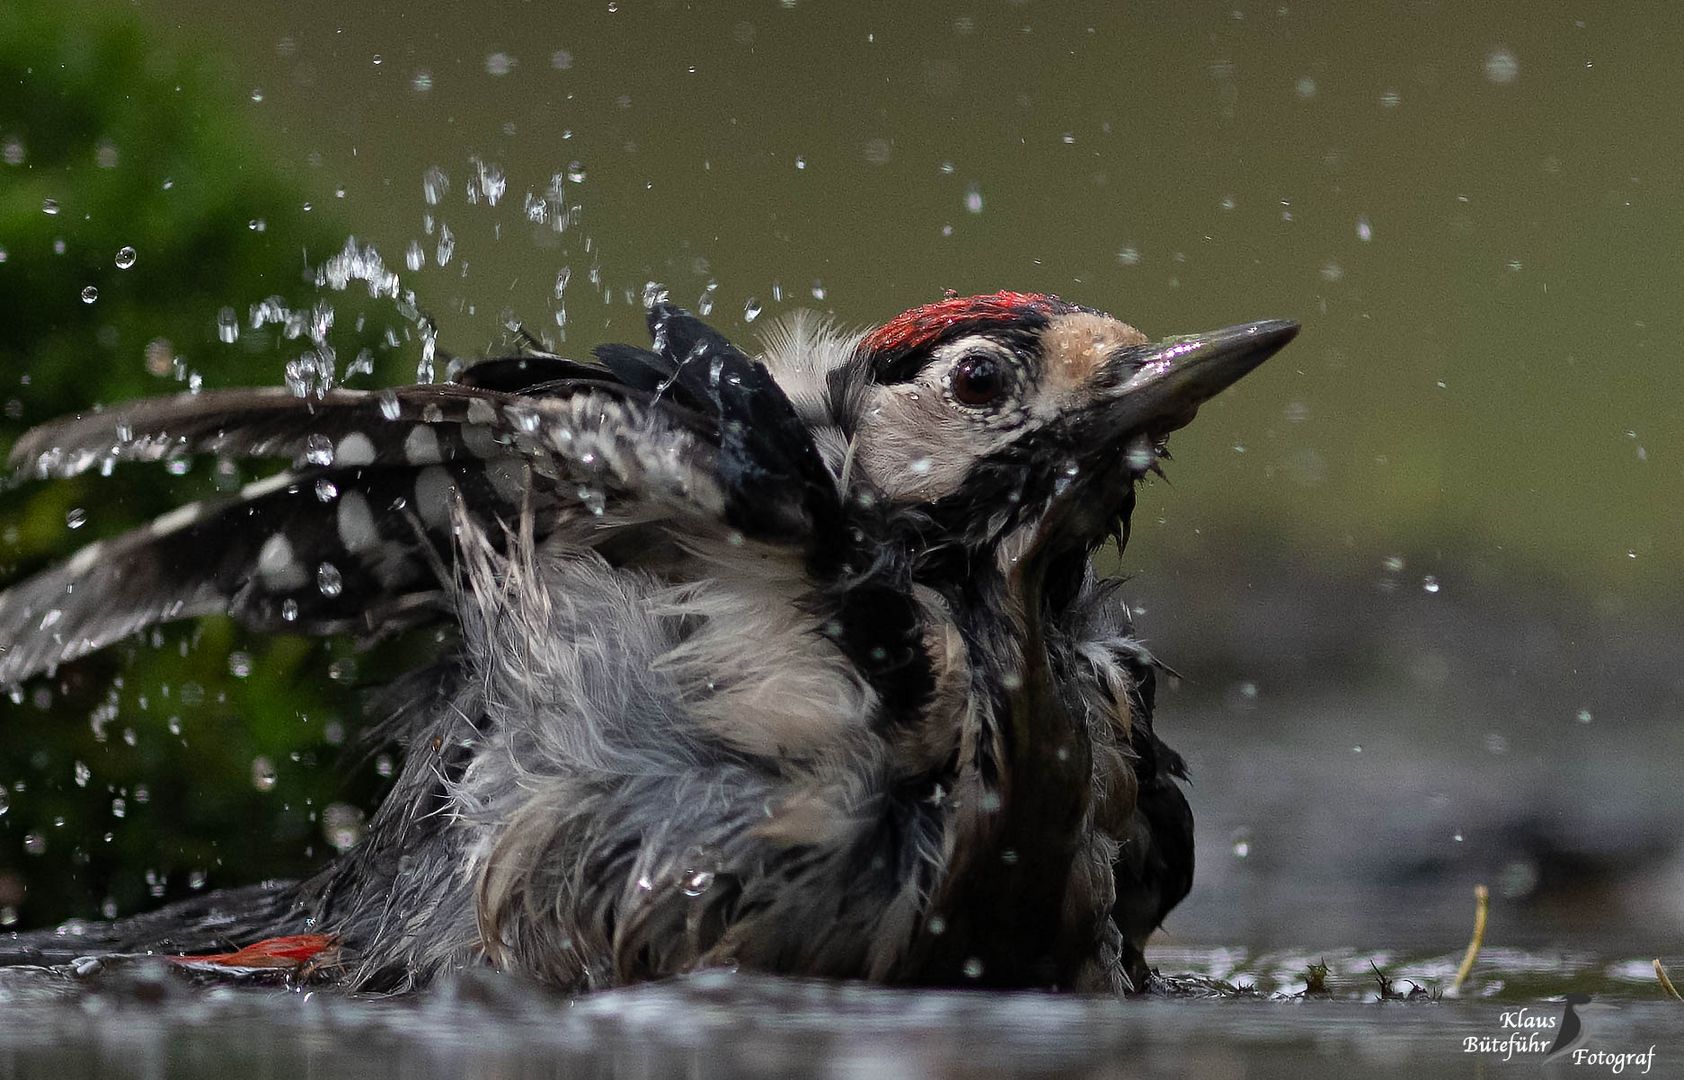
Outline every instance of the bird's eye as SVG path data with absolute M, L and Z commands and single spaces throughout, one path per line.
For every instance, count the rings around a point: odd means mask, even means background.
M 965 356 L 953 368 L 950 377 L 950 385 L 953 398 L 961 404 L 971 407 L 982 407 L 994 404 L 1004 395 L 1009 381 L 1003 366 L 995 357 L 979 353 Z

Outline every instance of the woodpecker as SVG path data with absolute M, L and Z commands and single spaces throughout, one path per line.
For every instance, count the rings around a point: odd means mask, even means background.
M 69 418 L 25 434 L 9 458 L 19 479 L 64 478 L 113 463 L 192 457 L 292 460 L 285 471 L 94 545 L 0 595 L 0 685 L 15 683 L 160 622 L 222 612 L 263 631 L 381 638 L 426 622 L 448 627 L 448 646 L 384 694 L 385 736 L 403 749 L 403 765 L 362 841 L 308 881 L 237 888 L 87 931 L 107 947 L 295 959 L 321 952 L 351 987 L 403 992 L 465 965 L 490 964 L 575 992 L 719 966 L 903 984 L 1129 991 L 1146 987 L 1145 942 L 1193 881 L 1192 814 L 1179 785 L 1187 771 L 1151 726 L 1157 663 L 1134 636 L 1127 604 L 1091 560 L 1105 542 L 1126 543 L 1137 481 L 1159 468 L 1167 439 L 1207 400 L 1291 341 L 1299 325 L 1280 319 L 1156 342 L 1110 315 L 1050 295 L 1002 292 L 930 302 L 860 334 L 803 312 L 772 328 L 755 359 L 690 313 L 657 299 L 648 310 L 651 346 L 601 345 L 586 362 L 538 351 L 475 363 L 453 382 L 374 391 L 249 389 L 145 400 Z

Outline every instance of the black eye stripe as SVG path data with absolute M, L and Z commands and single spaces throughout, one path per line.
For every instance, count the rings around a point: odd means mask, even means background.
M 890 365 L 873 358 L 875 381 L 881 384 L 916 382 L 933 363 L 945 362 L 955 341 L 967 338 L 976 340 L 980 347 L 977 351 L 987 350 L 984 342 L 1000 347 L 1007 355 L 1028 356 L 1037 351 L 1046 320 L 1031 320 L 1014 326 L 956 327 L 927 349 L 918 352 L 901 354 Z

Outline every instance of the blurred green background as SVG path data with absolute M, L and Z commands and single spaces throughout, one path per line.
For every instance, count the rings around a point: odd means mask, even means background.
M 1303 338 L 1176 436 L 1170 484 L 1144 491 L 1128 555 L 1145 634 L 1189 680 L 1165 705 L 1164 733 L 1194 759 L 1201 885 L 1169 929 L 1191 940 L 1430 935 L 1465 922 L 1465 884 L 1496 880 L 1512 926 L 1545 937 L 1584 930 L 1587 904 L 1610 934 L 1681 925 L 1679 564 L 1683 553 L 1684 143 L 1672 135 L 1684 89 L 1684 13 L 1667 5 L 891 4 L 617 2 L 369 5 L 168 0 L 77 7 L 13 0 L 0 9 L 0 436 L 88 404 L 206 384 L 277 383 L 313 342 L 249 318 L 259 300 L 331 310 L 340 372 L 365 348 L 375 369 L 362 386 L 414 377 L 415 323 L 393 303 L 316 285 L 312 269 L 354 237 L 378 251 L 459 354 L 495 351 L 515 318 L 564 351 L 642 334 L 639 296 L 653 279 L 742 338 L 803 305 L 861 326 L 953 290 L 1040 289 L 1108 309 L 1158 336 L 1283 315 L 1304 320 Z M 382 669 L 338 644 L 254 641 L 211 623 L 86 660 L 0 703 L 0 915 L 31 922 L 146 906 L 154 896 L 302 871 L 327 853 L 326 807 L 368 804 L 383 764 L 344 752 L 362 721 L 355 689 Z M 11 578 L 227 477 L 203 462 L 179 479 L 146 471 L 9 494 L 0 510 L 0 575 Z

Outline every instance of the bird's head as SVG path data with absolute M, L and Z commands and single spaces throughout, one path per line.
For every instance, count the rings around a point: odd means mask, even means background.
M 981 296 L 953 297 L 908 311 L 863 337 L 857 360 L 865 375 L 855 413 L 854 464 L 890 501 L 924 507 L 942 532 L 973 548 L 987 546 L 1041 522 L 1039 543 L 1086 554 L 1110 535 L 1124 536 L 1136 480 L 1157 468 L 1168 434 L 1190 422 L 1200 405 L 1290 342 L 1300 329 L 1295 321 L 1271 320 L 1152 342 L 1145 334 L 1108 314 L 1048 295 L 1004 292 Z

